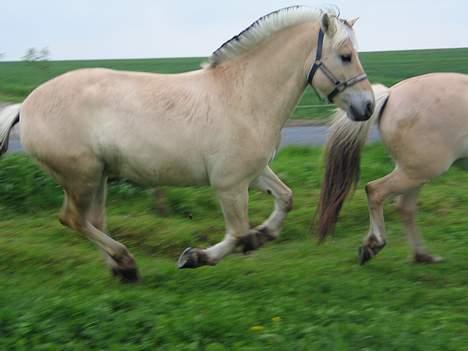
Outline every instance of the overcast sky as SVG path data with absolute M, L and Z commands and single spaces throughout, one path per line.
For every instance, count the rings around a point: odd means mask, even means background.
M 238 33 L 264 14 L 286 6 L 301 4 L 313 7 L 330 4 L 338 5 L 344 18 L 361 17 L 356 28 L 360 51 L 458 47 L 468 47 L 468 1 L 458 0 L 429 1 L 425 0 L 342 0 L 328 1 L 246 0 L 226 1 L 210 0 L 0 0 L 0 52 L 5 53 L 4 60 L 15 60 L 21 58 L 29 47 L 49 47 L 53 59 L 137 58 L 207 56 L 225 41 Z

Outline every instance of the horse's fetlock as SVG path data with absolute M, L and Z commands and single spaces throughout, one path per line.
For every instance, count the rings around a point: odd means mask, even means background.
M 367 238 L 366 242 L 366 246 L 367 246 L 371 248 L 381 248 L 385 246 L 386 244 L 386 240 L 373 234 Z
M 285 209 L 288 213 L 289 212 L 293 209 L 293 193 L 290 189 L 284 196 Z
M 116 251 L 116 256 L 122 258 L 126 258 L 130 256 L 128 249 L 124 246 L 120 248 Z

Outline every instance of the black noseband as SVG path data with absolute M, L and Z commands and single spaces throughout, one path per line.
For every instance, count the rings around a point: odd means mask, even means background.
M 351 78 L 345 81 L 342 81 L 336 78 L 336 77 L 326 66 L 322 61 L 322 56 L 324 37 L 324 33 L 321 28 L 319 31 L 318 38 L 316 57 L 315 61 L 310 70 L 307 79 L 308 83 L 315 89 L 316 89 L 313 85 L 313 80 L 319 68 L 324 74 L 332 83 L 334 87 L 333 91 L 327 95 L 327 100 L 331 102 L 338 94 L 342 92 L 349 87 L 354 85 L 359 82 L 367 79 L 367 75 L 364 73 Z

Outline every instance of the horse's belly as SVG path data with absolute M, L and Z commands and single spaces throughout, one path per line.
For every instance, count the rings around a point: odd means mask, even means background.
M 135 157 L 131 158 L 121 160 L 117 167 L 110 167 L 110 174 L 116 176 L 130 180 L 140 184 L 149 185 L 173 185 L 180 186 L 209 185 L 209 178 L 202 161 L 195 158 L 190 159 L 182 158 L 161 157 L 150 159 Z

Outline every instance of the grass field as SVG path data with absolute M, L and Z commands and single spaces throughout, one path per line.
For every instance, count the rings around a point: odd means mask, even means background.
M 465 350 L 468 343 L 468 222 L 466 218 L 468 191 L 465 172 L 455 169 L 426 186 L 421 198 L 419 222 L 432 251 L 448 258 L 444 264 L 418 266 L 408 262 L 408 250 L 396 213 L 390 205 L 385 209 L 389 244 L 373 262 L 363 268 L 357 265 L 356 251 L 368 222 L 363 184 L 388 172 L 393 165 L 379 144 L 367 148 L 364 154 L 361 186 L 343 210 L 341 221 L 333 238 L 320 247 L 310 236 L 309 228 L 320 184 L 320 149 L 290 148 L 281 152 L 272 167 L 295 191 L 295 209 L 288 219 L 280 240 L 249 256 L 231 255 L 216 267 L 190 271 L 178 271 L 175 267 L 176 256 L 187 246 L 205 246 L 221 239 L 223 230 L 221 215 L 212 193 L 207 189 L 165 189 L 170 212 L 166 218 L 155 216 L 149 191 L 124 183 L 113 184 L 110 189 L 109 208 L 109 227 L 115 237 L 127 244 L 139 262 L 143 281 L 135 285 L 121 285 L 110 277 L 95 247 L 78 235 L 62 227 L 55 218 L 62 192 L 23 155 L 10 155 L 0 160 L 0 350 L 213 350 Z M 260 223 L 272 208 L 272 200 L 260 193 L 252 193 L 250 208 L 252 224 Z
M 0 63 L 0 101 L 21 101 L 39 84 L 55 76 L 74 69 L 88 67 L 104 67 L 122 70 L 168 73 L 175 73 L 198 69 L 204 58 L 180 58 L 178 59 L 154 59 L 120 60 L 80 61 L 60 61 L 50 62 L 48 68 L 24 62 Z M 430 72 L 441 71 L 445 72 L 450 71 L 468 73 L 468 49 L 444 49 L 438 50 L 403 51 L 362 53 L 361 59 L 371 81 L 391 85 L 403 79 L 416 75 Z M 330 112 L 330 107 L 324 106 L 317 98 L 314 92 L 309 88 L 305 93 L 299 105 L 293 115 L 294 118 L 323 120 L 327 118 Z

